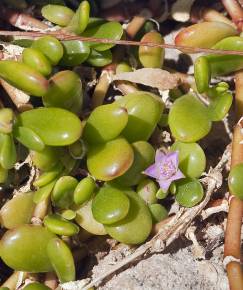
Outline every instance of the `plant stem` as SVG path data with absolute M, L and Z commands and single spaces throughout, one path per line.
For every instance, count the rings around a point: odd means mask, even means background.
M 113 73 L 105 70 L 103 70 L 96 86 L 92 97 L 91 104 L 91 105 L 93 109 L 103 104 L 105 97 L 110 85 L 111 74 Z
M 116 69 L 117 65 L 123 57 L 124 51 L 121 47 L 116 47 L 116 48 L 113 54 L 113 60 L 111 64 L 106 67 L 104 67 L 101 74 L 97 84 L 96 85 L 92 98 L 91 106 L 94 108 L 103 104 L 106 95 L 110 86 L 112 76 L 115 74 Z M 131 39 L 135 36 L 137 32 L 143 25 L 146 20 L 145 16 L 140 15 L 142 16 L 135 16 L 128 25 L 127 30 L 126 28 L 126 33 Z M 136 91 L 136 89 L 133 85 L 128 83 L 128 82 L 121 81 L 117 83 L 116 84 L 118 89 L 122 91 L 123 94 L 130 92 Z
M 235 261 L 231 262 L 227 265 L 227 272 L 229 281 L 230 289 L 231 290 L 241 290 L 243 289 L 243 285 L 242 272 L 241 266 L 239 262 L 233 262 Z
M 47 214 L 50 203 L 50 198 L 46 198 L 46 199 L 36 205 L 33 215 L 33 218 L 40 219 L 38 220 L 43 220 L 46 215 Z
M 141 28 L 144 24 L 148 18 L 148 17 L 144 16 L 146 15 L 141 14 L 133 17 L 133 18 L 128 25 L 126 31 L 126 33 L 130 39 L 133 39 L 137 33 Z
M 243 115 L 243 70 L 242 70 L 237 73 L 236 72 L 235 79 L 235 85 L 237 89 L 236 88 L 235 101 L 235 107 L 237 122 Z
M 226 10 L 229 14 L 231 17 L 233 21 L 236 25 L 241 32 L 243 28 L 243 10 L 241 6 L 240 5 L 237 0 L 222 0 L 222 2 Z
M 62 32 L 37 32 L 15 31 L 4 31 L 0 30 L 0 35 L 9 36 L 17 36 L 37 38 L 46 35 L 50 35 L 54 36 L 60 40 L 78 40 L 86 42 L 90 42 L 110 44 L 114 44 L 130 46 L 141 46 L 156 47 L 172 49 L 185 50 L 189 53 L 200 53 L 198 52 L 210 54 L 229 55 L 238 55 L 243 56 L 243 51 L 229 50 L 224 50 L 218 49 L 193 47 L 185 46 L 170 44 L 160 44 L 152 42 L 146 42 L 127 40 L 118 40 L 103 38 L 84 37 L 80 36 L 65 34 Z
M 223 22 L 236 28 L 235 24 L 229 19 L 221 13 L 216 10 L 209 8 L 205 8 L 201 9 L 201 18 L 205 21 L 216 21 Z
M 243 274 L 241 268 L 240 262 L 241 254 L 241 228 L 243 213 L 243 201 L 236 197 L 232 196 L 231 197 L 225 235 L 224 257 L 230 259 L 232 258 L 237 260 L 230 260 L 226 266 L 230 287 L 231 290 L 243 290 Z M 243 139 L 242 128 L 242 124 L 238 122 L 235 127 L 233 137 L 232 145 L 231 168 L 240 163 L 243 163 L 243 144 L 241 144 Z M 236 110 L 237 120 L 242 117 L 243 109 L 243 102 L 242 98 L 243 90 L 243 73 L 241 70 L 236 76 Z

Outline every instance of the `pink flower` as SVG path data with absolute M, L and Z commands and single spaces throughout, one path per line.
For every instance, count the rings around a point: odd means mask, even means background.
M 155 163 L 146 169 L 143 173 L 147 175 L 156 179 L 159 184 L 161 189 L 166 192 L 168 189 L 171 183 L 175 180 L 181 179 L 185 177 L 178 167 L 179 161 L 178 155 L 178 151 L 173 152 L 166 154 L 159 150 L 157 150 L 156 153 L 155 159 Z

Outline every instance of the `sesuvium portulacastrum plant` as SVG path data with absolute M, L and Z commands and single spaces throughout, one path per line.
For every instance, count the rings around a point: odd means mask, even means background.
M 115 98 L 118 93 L 110 90 L 103 104 L 92 109 L 90 83 L 86 82 L 92 72 L 103 75 L 109 71 L 130 72 L 134 69 L 129 62 L 132 58 L 136 60 L 138 68 L 148 68 L 154 73 L 163 68 L 164 48 L 143 46 L 124 53 L 115 43 L 82 41 L 75 36 L 114 40 L 126 39 L 126 32 L 120 22 L 93 17 L 89 1 L 82 1 L 76 10 L 59 3 L 43 5 L 41 12 L 44 18 L 59 27 L 58 34 L 44 35 L 30 40 L 14 39 L 13 44 L 25 47 L 19 60 L 1 59 L 0 64 L 0 78 L 16 89 L 14 95 L 21 91 L 31 96 L 28 109 L 22 112 L 17 111 L 15 107 L 4 99 L 0 111 L 0 182 L 4 188 L 16 188 L 15 194 L 5 201 L 0 211 L 0 222 L 4 232 L 0 241 L 0 256 L 3 262 L 14 271 L 33 273 L 55 273 L 61 283 L 77 279 L 75 262 L 78 257 L 77 250 L 83 250 L 81 243 L 94 235 L 109 235 L 119 242 L 131 245 L 143 244 L 150 236 L 153 225 L 168 217 L 168 210 L 164 201 L 168 196 L 183 207 L 193 207 L 204 199 L 204 191 L 199 179 L 205 170 L 207 161 L 203 148 L 197 143 L 210 132 L 213 122 L 220 121 L 227 115 L 232 103 L 232 95 L 226 82 L 211 85 L 211 78 L 230 73 L 243 68 L 243 56 L 210 54 L 197 58 L 195 62 L 195 83 L 191 83 L 190 93 L 187 86 L 172 87 L 170 93 L 172 104 L 166 107 L 156 89 L 121 80 L 115 82 L 116 86 L 131 90 Z M 236 29 L 227 24 L 202 22 L 187 28 L 191 33 L 187 38 L 182 30 L 176 38 L 176 44 L 196 47 L 243 51 L 243 42 Z M 138 40 L 160 44 L 164 43 L 163 37 L 151 21 L 146 21 L 137 34 Z M 19 177 L 21 171 L 16 164 L 23 162 L 28 155 L 29 164 L 37 171 L 27 191 L 17 191 L 25 179 Z M 232 169 L 229 180 L 229 185 L 233 194 L 242 198 L 240 177 L 242 173 L 242 164 Z M 170 132 L 173 140 L 170 147 L 154 142 L 157 133 L 165 129 Z M 112 78 L 104 83 L 98 83 L 93 98 L 105 95 Z M 50 289 L 37 282 L 27 286 L 23 289 Z M 168 82 L 175 77 L 171 73 Z

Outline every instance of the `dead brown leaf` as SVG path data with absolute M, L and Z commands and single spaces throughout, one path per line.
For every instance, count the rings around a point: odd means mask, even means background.
M 181 80 L 181 76 L 179 74 L 175 73 L 171 73 L 165 70 L 164 70 L 157 68 L 141 68 L 143 69 L 139 69 L 132 72 L 127 72 L 116 74 L 113 78 L 113 80 L 129 81 L 135 83 L 141 84 L 155 88 L 157 88 L 162 91 L 165 90 L 172 89 L 176 87 L 180 84 Z

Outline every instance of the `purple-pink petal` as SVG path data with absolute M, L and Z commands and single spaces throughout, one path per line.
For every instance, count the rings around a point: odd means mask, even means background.
M 166 155 L 166 154 L 161 151 L 162 150 L 157 150 L 156 152 L 155 159 L 155 163 L 159 163 L 163 161 L 163 160 Z
M 163 191 L 167 191 L 168 190 L 171 183 L 175 180 L 177 180 L 185 177 L 182 172 L 178 169 L 179 159 L 179 155 L 178 157 L 179 152 L 177 151 L 166 154 L 159 150 L 157 150 L 156 153 L 155 159 L 155 163 L 146 169 L 143 173 L 151 177 L 156 179 L 160 186 Z
M 173 151 L 175 152 L 171 152 L 166 155 L 166 160 L 170 160 L 176 168 L 178 168 L 179 160 L 179 155 L 178 157 L 179 152 L 177 151 Z
M 174 179 L 172 180 L 176 180 L 180 179 L 185 178 L 184 174 L 178 169 L 176 173 L 172 178 Z
M 144 171 L 143 173 L 149 176 L 154 178 L 158 178 L 158 172 L 156 164 L 154 164 L 150 166 L 145 170 Z
M 161 189 L 165 192 L 167 192 L 170 186 L 170 184 L 173 182 L 170 180 L 165 180 L 159 179 L 161 180 L 157 180 L 159 184 Z

